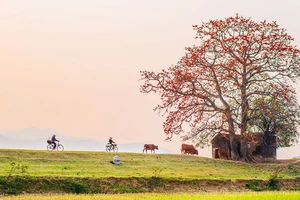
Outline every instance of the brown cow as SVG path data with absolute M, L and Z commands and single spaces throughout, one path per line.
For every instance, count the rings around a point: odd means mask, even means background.
M 189 149 L 191 150 L 187 150 L 186 149 L 185 154 L 192 155 L 198 155 L 198 150 L 196 149 Z
M 145 150 L 147 154 L 147 150 L 151 150 L 151 154 L 153 150 L 153 153 L 155 153 L 155 149 L 158 150 L 158 146 L 153 144 L 146 144 L 144 145 L 143 154 Z
M 183 154 L 187 154 L 196 155 L 194 154 L 198 155 L 198 150 L 193 147 L 195 146 L 187 144 L 182 144 L 181 147 L 181 153 Z
M 228 155 L 227 151 L 222 149 L 218 149 L 218 155 L 221 160 L 222 156 L 225 160 L 225 157 L 228 161 Z

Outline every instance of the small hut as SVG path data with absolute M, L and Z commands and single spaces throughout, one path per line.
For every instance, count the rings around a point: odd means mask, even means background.
M 276 137 L 275 135 L 271 133 L 267 132 L 265 133 L 256 133 L 254 137 L 252 137 L 252 140 L 248 142 L 248 147 L 254 157 L 254 158 L 264 160 L 276 160 Z M 230 139 L 230 135 L 228 134 L 223 134 L 219 133 L 211 140 L 212 148 L 212 158 L 219 159 L 218 151 L 221 149 L 226 151 L 229 157 L 231 157 Z M 240 152 L 240 147 L 241 135 L 236 135 L 237 141 L 238 149 Z
M 229 134 L 221 134 L 219 133 L 213 138 L 211 142 L 212 146 L 212 158 L 219 159 L 219 157 L 218 153 L 219 149 L 225 150 L 230 158 L 231 156 L 230 139 L 230 138 Z

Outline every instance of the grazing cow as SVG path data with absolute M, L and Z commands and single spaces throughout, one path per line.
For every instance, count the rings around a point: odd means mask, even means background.
M 188 150 L 187 151 L 186 149 L 185 154 L 192 155 L 198 155 L 198 150 L 196 149 L 190 149 Z
M 158 150 L 158 146 L 153 144 L 146 144 L 144 145 L 143 154 L 145 150 L 147 154 L 147 150 L 151 150 L 151 154 L 153 150 L 153 153 L 155 153 L 155 149 Z
M 195 146 L 187 144 L 182 144 L 181 147 L 181 153 L 183 154 L 187 154 L 196 155 L 194 154 L 198 155 L 198 150 L 193 147 Z
M 218 149 L 218 155 L 221 160 L 222 156 L 225 160 L 225 157 L 228 161 L 228 155 L 227 151 L 222 149 Z

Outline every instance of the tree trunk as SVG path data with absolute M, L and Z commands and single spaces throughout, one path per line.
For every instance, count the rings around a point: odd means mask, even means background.
M 252 151 L 250 149 L 250 144 L 247 140 L 243 140 L 242 138 L 241 142 L 240 151 L 241 154 L 240 155 L 241 160 L 247 162 L 256 162 L 252 154 Z
M 238 149 L 238 145 L 235 134 L 231 134 L 230 132 L 230 143 L 231 155 L 230 155 L 232 160 L 240 160 L 240 157 Z
M 245 135 L 246 137 L 247 131 L 248 116 L 249 106 L 248 101 L 246 93 L 247 84 L 246 73 L 246 67 L 244 64 L 243 69 L 242 79 L 241 94 L 241 98 L 242 102 L 241 103 L 241 125 L 240 129 L 241 131 L 240 152 L 240 156 L 241 160 L 248 162 L 254 162 L 254 159 L 250 150 L 250 144 L 247 139 L 244 138 Z
M 240 142 L 238 142 L 236 136 L 234 128 L 234 124 L 232 119 L 230 116 L 228 119 L 229 128 L 230 140 L 230 146 L 231 154 L 230 156 L 232 160 L 241 160 L 247 162 L 255 162 L 255 161 L 250 150 L 250 146 L 248 145 L 248 141 L 243 138 L 241 138 Z
M 230 147 L 231 153 L 230 151 L 231 155 L 230 156 L 232 160 L 239 160 L 240 158 L 238 148 L 238 144 L 236 138 L 234 127 L 234 125 L 232 117 L 228 117 L 229 130 L 230 140 Z
M 242 138 L 241 139 L 239 144 L 238 141 L 237 142 L 234 126 L 234 122 L 232 118 L 233 117 L 228 117 L 229 131 L 230 137 L 230 141 L 231 159 L 234 160 L 241 160 L 247 162 L 255 162 L 255 161 L 250 150 L 250 146 L 247 144 L 249 143 L 246 139 Z

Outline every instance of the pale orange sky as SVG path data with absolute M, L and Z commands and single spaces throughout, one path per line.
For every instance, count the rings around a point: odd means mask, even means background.
M 275 21 L 295 39 L 295 44 L 300 45 L 300 29 L 298 19 L 300 19 L 300 1 L 296 0 L 278 1 L 254 0 L 250 1 L 232 0 L 203 1 L 199 0 L 154 0 L 150 1 L 142 0 L 118 0 L 112 1 L 90 0 L 9 0 L 0 2 L 0 96 L 1 102 L 0 129 L 16 130 L 28 127 L 36 127 L 41 129 L 52 128 L 66 135 L 90 137 L 96 139 L 105 140 L 110 136 L 114 137 L 117 142 L 122 143 L 132 142 L 153 143 L 164 146 L 176 152 L 180 149 L 178 136 L 173 142 L 167 143 L 163 141 L 165 137 L 162 128 L 163 119 L 152 110 L 159 101 L 159 97 L 154 95 L 144 95 L 139 92 L 139 70 L 159 71 L 176 63 L 184 53 L 184 47 L 198 44 L 192 26 L 212 19 L 223 18 L 233 16 L 237 13 L 245 17 L 251 17 L 257 21 L 264 20 Z M 295 150 L 285 151 L 278 157 L 289 157 L 294 156 Z M 300 146 L 296 145 L 296 156 L 300 154 Z

